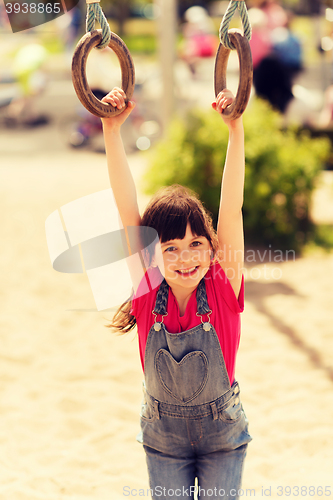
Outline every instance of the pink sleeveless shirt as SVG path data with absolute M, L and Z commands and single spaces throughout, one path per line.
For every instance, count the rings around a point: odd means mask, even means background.
M 221 347 L 231 385 L 234 380 L 236 355 L 238 350 L 240 339 L 240 314 L 244 309 L 244 282 L 243 278 L 238 301 L 229 281 L 220 265 L 215 262 L 205 275 L 205 281 L 208 304 L 211 310 L 210 321 L 216 331 Z M 155 320 L 155 316 L 152 313 L 155 304 L 157 292 L 161 281 L 160 271 L 156 268 L 152 268 L 147 271 L 146 276 L 151 285 L 151 291 L 140 296 L 140 285 L 136 295 L 133 300 L 131 313 L 136 317 L 139 341 L 140 356 L 143 369 L 146 343 L 149 331 Z M 196 297 L 196 289 L 191 295 L 184 315 L 180 316 L 178 304 L 170 288 L 169 290 L 167 309 L 168 314 L 163 321 L 168 332 L 177 333 L 188 330 L 200 324 L 201 320 L 196 314 L 197 310 Z M 207 316 L 203 316 L 203 320 L 207 321 Z

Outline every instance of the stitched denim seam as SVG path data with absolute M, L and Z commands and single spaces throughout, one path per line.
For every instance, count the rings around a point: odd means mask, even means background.
M 159 380 L 164 390 L 169 394 L 177 401 L 181 403 L 188 403 L 197 397 L 203 391 L 208 379 L 208 369 L 207 371 L 208 361 L 206 356 L 202 351 L 200 354 L 196 354 L 200 351 L 194 351 L 190 353 L 183 357 L 181 361 L 176 364 L 181 365 L 185 362 L 185 360 L 189 359 L 195 355 L 199 355 L 203 359 L 205 367 L 205 375 L 203 380 L 199 388 L 194 393 L 189 399 L 183 400 L 178 397 L 168 388 L 163 379 L 163 370 L 161 370 L 159 363 L 159 356 L 161 352 L 166 352 L 172 359 L 172 356 L 165 349 L 161 349 L 156 353 L 155 360 L 155 367 L 157 372 L 159 376 Z

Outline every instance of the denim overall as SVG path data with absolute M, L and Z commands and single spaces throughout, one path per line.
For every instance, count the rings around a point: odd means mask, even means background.
M 197 314 L 201 319 L 201 324 L 189 330 L 175 334 L 167 332 L 162 317 L 168 315 L 166 311 L 169 287 L 164 279 L 158 291 L 154 309 L 155 321 L 148 334 L 145 352 L 145 373 L 144 396 L 141 413 L 141 435 L 139 439 L 143 444 L 145 449 L 152 493 L 153 498 L 171 499 L 182 498 L 193 498 L 194 477 L 198 477 L 200 499 L 228 497 L 237 498 L 237 491 L 240 487 L 242 468 L 248 442 L 252 439 L 248 432 L 247 420 L 241 404 L 238 383 L 234 382 L 231 388 L 219 340 L 215 330 L 209 321 L 210 310 L 208 305 L 204 278 L 198 285 L 196 294 L 197 304 Z M 217 494 L 212 496 L 210 490 L 215 488 Z

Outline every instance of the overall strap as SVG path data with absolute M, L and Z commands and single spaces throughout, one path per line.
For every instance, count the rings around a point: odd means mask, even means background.
M 211 311 L 208 304 L 207 297 L 205 282 L 205 281 L 204 277 L 200 282 L 197 288 L 196 296 L 197 304 L 197 313 L 200 315 L 206 314 L 210 312 L 212 312 Z
M 166 308 L 168 299 L 169 287 L 165 279 L 164 279 L 160 286 L 156 297 L 156 301 L 153 313 L 158 314 L 164 316 L 167 314 Z M 206 290 L 205 282 L 204 277 L 200 282 L 197 288 L 196 294 L 197 306 L 197 311 L 199 315 L 207 314 L 207 313 L 211 312 L 208 304 Z

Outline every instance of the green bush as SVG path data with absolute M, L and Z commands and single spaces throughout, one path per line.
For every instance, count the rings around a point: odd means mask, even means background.
M 244 115 L 246 163 L 246 171 L 244 205 L 243 209 L 245 234 L 247 243 L 261 245 L 269 244 L 280 249 L 292 249 L 299 251 L 313 233 L 313 229 L 309 216 L 310 202 L 316 179 L 329 155 L 330 143 L 326 138 L 311 139 L 307 132 L 299 132 L 294 129 L 280 130 L 280 116 L 271 109 L 264 101 L 254 100 Z M 197 193 L 216 221 L 220 195 L 220 186 L 228 139 L 228 131 L 218 114 L 214 111 L 204 112 L 196 109 L 188 115 L 185 120 L 175 119 L 170 128 L 167 138 L 156 146 L 151 160 L 151 164 L 145 179 L 147 192 L 152 193 L 162 186 L 178 183 L 188 187 Z
M 122 37 L 129 51 L 134 54 L 142 54 L 151 55 L 156 53 L 157 49 L 157 43 L 156 36 L 151 34 L 133 34 L 129 35 L 125 35 Z

